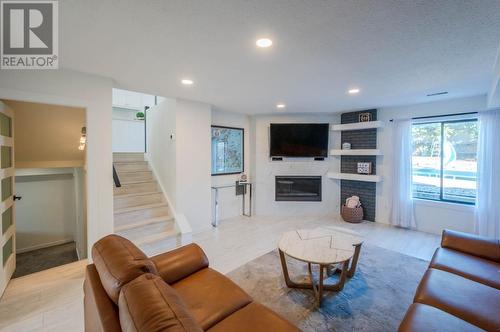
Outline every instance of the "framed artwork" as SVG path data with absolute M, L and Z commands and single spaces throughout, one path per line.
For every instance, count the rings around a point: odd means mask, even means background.
M 244 129 L 242 128 L 226 127 L 213 125 L 211 128 L 211 171 L 212 175 L 217 175 L 238 174 L 244 172 Z

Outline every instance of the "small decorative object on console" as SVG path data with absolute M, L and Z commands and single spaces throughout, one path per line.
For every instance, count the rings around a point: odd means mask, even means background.
M 360 174 L 371 174 L 372 172 L 372 163 L 370 162 L 358 162 L 357 165 L 357 173 Z
M 347 142 L 346 142 L 342 144 L 342 149 L 346 150 L 351 149 L 351 144 Z
M 239 180 L 240 184 L 242 182 L 247 182 L 248 179 L 246 174 L 242 173 L 240 176 Z
M 359 122 L 368 122 L 372 120 L 372 116 L 371 113 L 360 113 L 359 116 Z

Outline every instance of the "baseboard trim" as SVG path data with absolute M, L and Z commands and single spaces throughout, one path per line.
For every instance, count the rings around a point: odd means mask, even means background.
M 60 245 L 72 242 L 74 242 L 74 240 L 70 238 L 66 238 L 66 239 L 59 240 L 48 243 L 45 243 L 20 249 L 16 249 L 16 253 L 23 253 L 36 250 L 45 248 L 53 246 Z

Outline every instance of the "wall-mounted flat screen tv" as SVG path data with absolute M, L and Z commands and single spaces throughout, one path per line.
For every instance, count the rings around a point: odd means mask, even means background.
M 329 123 L 273 123 L 270 126 L 270 157 L 321 157 L 323 158 L 328 156 L 329 130 Z

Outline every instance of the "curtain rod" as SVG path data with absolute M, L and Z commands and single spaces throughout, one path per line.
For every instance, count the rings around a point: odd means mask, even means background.
M 436 118 L 450 116 L 467 115 L 478 114 L 478 112 L 467 112 L 463 113 L 459 113 L 440 115 L 431 116 L 413 117 L 412 120 L 423 119 L 432 118 Z M 395 120 L 393 119 L 388 120 L 391 122 L 392 122 Z

